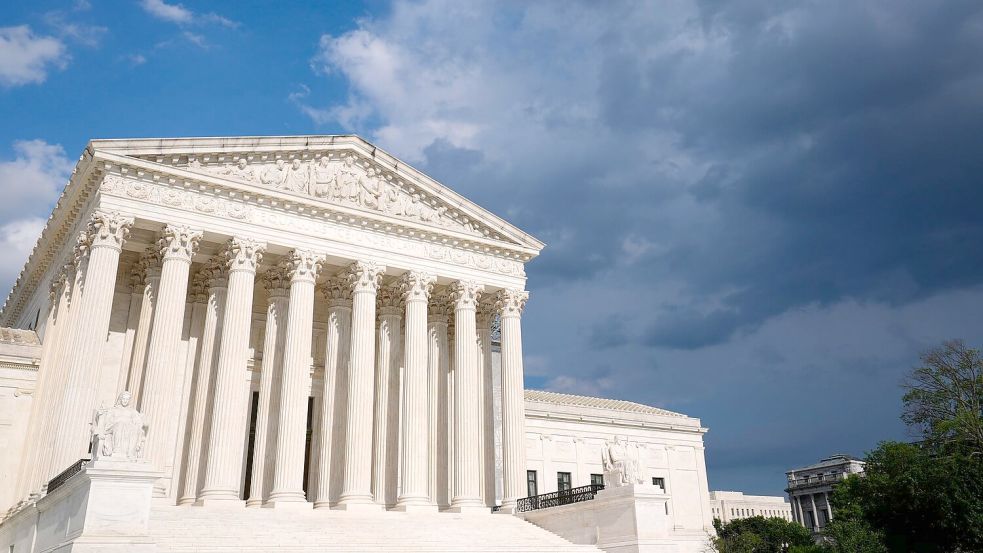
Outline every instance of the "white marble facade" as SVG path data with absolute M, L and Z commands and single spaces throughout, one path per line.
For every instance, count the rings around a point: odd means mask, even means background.
M 525 489 L 520 317 L 527 297 L 523 264 L 539 254 L 541 242 L 355 136 L 302 137 L 91 141 L 0 315 L 2 326 L 36 329 L 44 344 L 31 419 L 9 502 L 39 494 L 49 479 L 88 453 L 92 412 L 127 390 L 147 421 L 146 458 L 165 475 L 155 483 L 155 495 L 181 504 L 240 503 L 278 507 L 295 505 L 352 509 L 487 509 L 496 499 L 483 467 L 494 465 L 493 443 L 480 438 L 491 421 L 492 397 L 481 340 L 493 317 L 502 325 L 505 508 Z M 434 448 L 454 453 L 431 471 Z

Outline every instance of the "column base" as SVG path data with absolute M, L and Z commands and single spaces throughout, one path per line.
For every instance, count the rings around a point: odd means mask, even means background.
M 313 504 L 313 509 L 330 509 L 332 506 L 329 501 L 315 501 Z
M 264 505 L 264 501 L 260 499 L 248 499 L 245 503 L 245 507 L 250 508 L 259 508 Z
M 419 503 L 411 503 L 401 504 L 397 503 L 397 505 L 391 509 L 391 511 L 413 513 L 434 513 L 438 512 L 438 508 L 435 504 Z
M 197 500 L 193 505 L 195 506 L 212 508 L 233 509 L 244 509 L 246 504 L 245 500 L 220 498 L 206 498 L 208 497 Z
M 266 509 L 285 510 L 309 510 L 313 508 L 313 503 L 310 503 L 305 500 L 287 499 L 277 500 L 271 499 L 261 506 Z

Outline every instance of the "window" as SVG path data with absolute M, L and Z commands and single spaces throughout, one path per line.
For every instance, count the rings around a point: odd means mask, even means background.
M 665 479 L 661 477 L 652 477 L 652 484 L 661 488 L 662 488 L 664 494 L 665 490 Z
M 538 495 L 537 471 L 533 470 L 527 470 L 527 495 L 530 497 Z
M 808 523 L 807 528 L 812 529 L 816 528 L 814 517 L 814 513 L 811 511 L 806 511 L 805 513 L 807 516 L 807 521 Z
M 828 512 L 825 508 L 820 510 L 822 523 L 824 526 L 829 524 L 830 521 Z
M 571 473 L 567 472 L 557 472 L 557 490 L 561 492 L 570 490 L 572 488 L 571 481 Z
M 603 474 L 591 474 L 591 485 L 604 485 Z

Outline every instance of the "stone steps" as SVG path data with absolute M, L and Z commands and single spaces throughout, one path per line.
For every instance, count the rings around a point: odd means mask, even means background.
M 472 551 L 482 553 L 505 552 L 541 552 L 576 553 L 599 552 L 595 547 L 572 544 L 550 532 L 512 516 L 500 514 L 406 513 L 386 511 L 367 513 L 315 510 L 288 511 L 253 508 L 228 509 L 201 507 L 154 505 L 151 514 L 151 534 L 158 545 L 158 553 L 280 552 L 285 553 L 395 551 L 407 552 Z

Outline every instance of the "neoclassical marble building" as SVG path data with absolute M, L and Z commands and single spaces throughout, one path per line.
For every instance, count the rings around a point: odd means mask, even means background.
M 544 248 L 538 240 L 355 135 L 170 139 L 94 140 L 85 149 L 36 246 L 0 312 L 0 383 L 8 385 L 33 366 L 36 376 L 0 402 L 8 428 L 0 431 L 10 450 L 0 458 L 0 509 L 6 509 L 8 529 L 28 506 L 40 512 L 55 501 L 49 482 L 61 483 L 89 457 L 94 417 L 127 391 L 146 435 L 138 445 L 142 477 L 152 485 L 152 504 L 199 513 L 263 506 L 273 521 L 278 510 L 437 513 L 510 513 L 529 491 L 521 316 L 526 300 L 524 265 Z M 686 429 L 693 460 L 695 503 L 705 503 L 702 432 L 697 421 Z M 698 512 L 695 527 L 709 520 L 708 508 Z M 89 466 L 92 483 L 107 474 Z

